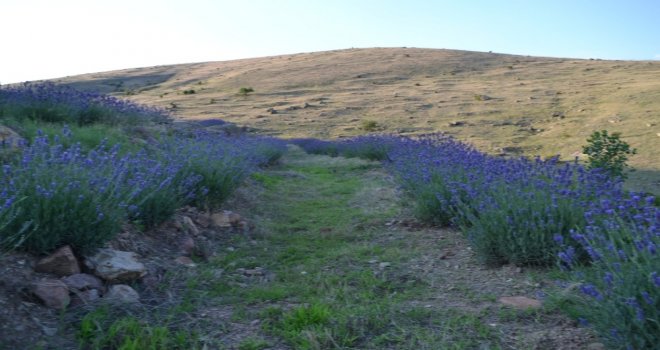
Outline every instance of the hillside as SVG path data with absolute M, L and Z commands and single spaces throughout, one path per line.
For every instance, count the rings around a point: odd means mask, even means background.
M 414 134 L 443 131 L 493 154 L 558 155 L 570 160 L 579 153 L 591 131 L 602 129 L 623 133 L 623 139 L 639 150 L 629 163 L 639 170 L 631 176 L 632 188 L 660 194 L 660 62 L 587 60 L 533 57 L 462 51 L 406 48 L 373 48 L 310 53 L 220 62 L 212 62 L 141 68 L 68 77 L 58 80 L 80 88 L 115 94 L 140 102 L 171 108 L 175 115 L 183 119 L 202 119 L 219 118 L 255 129 L 259 132 L 284 137 L 334 138 L 364 134 L 365 124 L 379 132 Z M 236 94 L 241 87 L 252 87 L 256 91 L 244 97 Z

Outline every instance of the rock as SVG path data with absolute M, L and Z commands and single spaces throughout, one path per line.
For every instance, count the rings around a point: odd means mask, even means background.
M 176 262 L 187 267 L 193 267 L 197 266 L 189 257 L 185 256 L 181 256 L 177 258 L 176 257 L 175 262 Z
M 382 262 L 380 263 L 379 264 L 379 268 L 382 269 L 392 266 L 391 265 L 389 262 Z
M 103 283 L 100 279 L 92 275 L 82 273 L 78 274 L 75 274 L 61 279 L 69 289 L 73 291 L 82 291 L 94 289 L 103 292 L 104 288 Z
M 565 114 L 562 112 L 553 112 L 552 115 L 552 117 L 563 119 L 565 118 Z
M 85 291 L 75 292 L 71 302 L 71 306 L 76 306 L 88 304 L 97 300 L 101 298 L 101 293 L 96 289 L 90 289 Z
M 277 110 L 273 108 L 267 108 L 269 109 L 265 110 L 271 114 L 277 114 Z
M 109 282 L 119 282 L 136 280 L 142 277 L 146 274 L 146 269 L 144 265 L 138 261 L 135 253 L 110 249 L 101 249 L 97 254 L 86 259 L 94 271 L 95 275 Z
M 140 297 L 137 291 L 127 285 L 123 284 L 111 285 L 106 294 L 104 299 L 112 302 L 131 303 L 138 303 Z
M 244 275 L 249 276 L 260 276 L 264 275 L 264 272 L 263 268 L 259 267 L 257 267 L 253 269 L 245 269 L 243 272 Z
M 596 343 L 591 343 L 587 345 L 586 349 L 589 350 L 604 350 L 606 349 L 604 344 L 603 343 L 595 342 Z
M 620 123 L 622 120 L 623 119 L 619 116 L 614 116 L 609 119 L 608 120 L 609 123 L 614 124 Z
M 182 225 L 184 229 L 186 231 L 194 236 L 198 236 L 200 232 L 199 231 L 199 230 L 191 218 L 187 216 L 183 216 L 182 219 Z
M 12 129 L 6 126 L 0 125 L 0 148 L 17 148 L 27 144 L 26 140 L 17 133 Z
M 69 290 L 65 283 L 60 280 L 51 278 L 44 278 L 32 284 L 32 293 L 40 299 L 47 307 L 57 309 L 63 309 L 67 307 L 71 300 L 69 296 Z
M 195 253 L 196 249 L 196 244 L 193 238 L 189 236 L 185 236 L 179 239 L 179 247 L 182 253 L 186 255 L 192 255 Z
M 222 211 L 224 212 L 216 213 L 212 214 L 211 219 L 214 226 L 227 228 L 228 227 L 237 226 L 241 220 L 241 216 L 237 214 L 230 211 Z
M 465 125 L 465 123 L 461 121 L 455 121 L 448 123 L 448 126 L 453 127 L 457 127 Z
M 201 214 L 197 216 L 196 215 L 195 221 L 198 225 L 204 228 L 208 228 L 211 225 L 212 221 L 210 217 L 210 215 L 205 214 Z
M 71 248 L 67 245 L 60 248 L 50 255 L 40 260 L 35 267 L 35 271 L 54 274 L 60 276 L 66 276 L 80 273 L 80 266 Z
M 499 303 L 518 309 L 537 309 L 542 306 L 541 302 L 538 300 L 522 296 L 513 296 L 509 297 L 502 297 L 498 299 Z

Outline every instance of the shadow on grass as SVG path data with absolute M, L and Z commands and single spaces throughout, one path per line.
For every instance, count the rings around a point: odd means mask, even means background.
M 630 173 L 628 179 L 625 184 L 625 189 L 633 191 L 651 193 L 656 196 L 660 196 L 660 170 L 654 169 L 635 169 L 635 171 Z

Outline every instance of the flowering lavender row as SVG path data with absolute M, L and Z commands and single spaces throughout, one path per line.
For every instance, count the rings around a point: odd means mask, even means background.
M 613 348 L 654 349 L 660 342 L 660 265 L 660 209 L 654 205 L 654 197 L 622 192 L 620 181 L 611 179 L 599 170 L 588 170 L 577 164 L 559 164 L 554 160 L 505 159 L 488 156 L 471 147 L 440 135 L 411 139 L 401 138 L 388 154 L 391 161 L 388 167 L 418 202 L 422 214 L 441 223 L 454 223 L 464 230 L 475 249 L 486 262 L 498 264 L 506 263 L 550 265 L 558 261 L 565 268 L 574 269 L 574 277 L 583 296 L 580 300 L 582 314 Z
M 189 203 L 197 203 L 213 207 L 219 205 L 247 174 L 284 152 L 284 144 L 276 140 L 246 137 L 228 138 L 206 135 L 191 137 L 174 137 L 165 139 L 154 147 L 133 153 L 120 154 L 119 147 L 108 147 L 104 144 L 86 153 L 78 143 L 66 148 L 60 138 L 37 137 L 33 143 L 23 149 L 19 160 L 4 165 L 0 185 L 0 199 L 3 205 L 0 211 L 0 241 L 5 247 L 22 249 L 42 254 L 67 243 L 79 251 L 89 251 L 101 245 L 115 235 L 125 219 L 135 220 L 150 227 L 165 220 L 180 206 Z M 62 138 L 72 137 L 65 128 Z
M 350 138 L 338 141 L 327 141 L 310 138 L 291 139 L 290 142 L 304 149 L 307 153 L 314 154 L 322 154 L 334 157 L 338 156 L 351 157 L 357 157 L 372 160 L 383 160 L 387 158 L 387 154 L 396 139 L 395 137 L 379 136 L 357 136 L 359 137 Z
M 48 122 L 63 122 L 81 125 L 86 125 L 95 123 L 116 124 L 139 124 L 147 122 L 167 122 L 170 117 L 167 111 L 162 109 L 138 104 L 106 95 L 88 92 L 82 92 L 68 86 L 48 83 L 26 83 L 16 86 L 0 86 L 0 117 L 28 118 Z

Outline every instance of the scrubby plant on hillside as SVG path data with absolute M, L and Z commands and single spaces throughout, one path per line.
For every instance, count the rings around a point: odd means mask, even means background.
M 361 129 L 368 132 L 379 130 L 380 126 L 376 121 L 370 120 L 363 120 L 360 125 L 360 129 Z
M 241 87 L 238 92 L 238 94 L 242 96 L 246 96 L 250 93 L 254 92 L 254 89 L 251 87 Z
M 602 169 L 607 172 L 610 176 L 626 178 L 624 171 L 627 166 L 628 155 L 632 155 L 636 154 L 636 149 L 630 147 L 630 145 L 620 139 L 621 133 L 615 133 L 609 134 L 606 130 L 593 132 L 587 140 L 587 145 L 583 147 L 583 152 L 588 155 L 588 166 L 592 169 Z
M 161 109 L 137 104 L 132 102 L 101 94 L 80 91 L 68 86 L 49 83 L 27 83 L 17 86 L 0 86 L 0 117 L 27 118 L 44 122 L 53 122 L 86 125 L 100 123 L 112 125 L 123 124 L 139 124 L 147 122 L 167 122 L 170 118 L 168 113 Z

